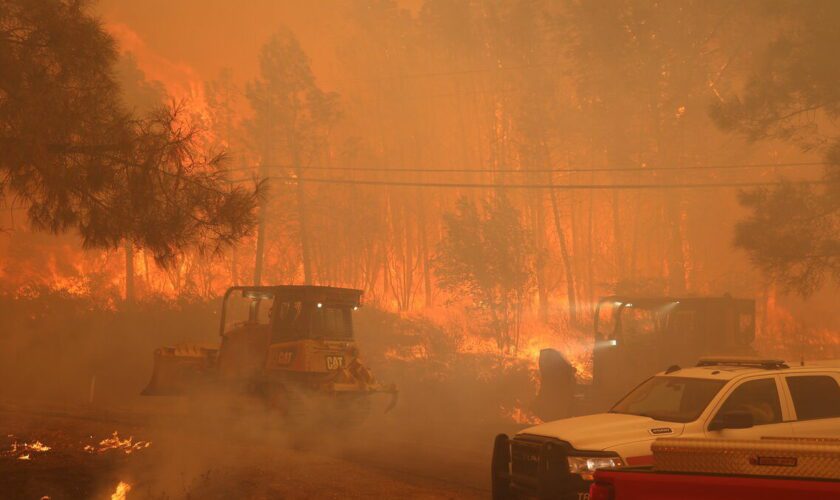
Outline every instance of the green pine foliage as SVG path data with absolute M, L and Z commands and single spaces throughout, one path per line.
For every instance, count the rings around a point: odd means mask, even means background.
M 0 195 L 26 207 L 30 223 L 34 228 L 55 233 L 74 231 L 81 235 L 85 247 L 116 247 L 126 240 L 150 250 L 160 264 L 167 264 L 188 247 L 214 252 L 249 233 L 255 224 L 253 212 L 261 188 L 227 183 L 223 154 L 204 151 L 199 140 L 200 129 L 188 121 L 182 105 L 158 106 L 140 116 L 129 110 L 135 99 L 154 94 L 155 88 L 140 88 L 144 95 L 124 95 L 117 78 L 131 75 L 131 62 L 119 64 L 114 40 L 104 31 L 99 21 L 89 14 L 86 2 L 63 0 L 1 0 L 0 5 L 0 123 Z

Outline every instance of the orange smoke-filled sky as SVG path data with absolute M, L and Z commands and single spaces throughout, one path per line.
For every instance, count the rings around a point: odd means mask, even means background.
M 333 88 L 336 41 L 348 3 L 341 0 L 298 1 L 252 0 L 241 2 L 226 0 L 186 0 L 174 2 L 166 0 L 125 1 L 121 0 L 100 0 L 97 9 L 106 27 L 116 38 L 122 50 L 134 53 L 147 78 L 163 81 L 170 92 L 180 97 L 199 81 L 214 78 L 223 68 L 230 68 L 239 84 L 251 79 L 258 74 L 258 55 L 260 48 L 279 27 L 285 26 L 294 31 L 311 60 L 314 72 L 324 87 Z M 399 4 L 412 11 L 419 6 L 421 0 L 402 0 Z

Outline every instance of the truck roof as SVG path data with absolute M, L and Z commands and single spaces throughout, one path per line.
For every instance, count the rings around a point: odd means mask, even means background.
M 271 297 L 281 298 L 285 300 L 299 300 L 305 302 L 328 302 L 355 306 L 360 305 L 363 291 L 355 289 L 327 286 L 305 285 L 271 285 L 267 286 L 237 286 L 231 287 L 225 292 L 226 297 L 235 292 L 261 294 L 265 294 Z
M 754 299 L 748 299 L 736 298 L 728 295 L 716 296 L 663 296 L 629 295 L 623 294 L 601 297 L 600 302 L 630 303 L 642 307 L 654 307 L 666 304 L 677 304 L 682 303 L 688 305 L 693 305 L 725 302 L 754 303 Z
M 705 365 L 703 360 L 696 366 L 674 370 L 670 369 L 657 375 L 665 376 L 727 380 L 759 374 L 776 373 L 792 374 L 798 373 L 824 372 L 827 368 L 831 371 L 840 371 L 840 360 L 806 361 L 803 366 L 800 362 L 792 363 L 786 363 L 780 360 L 767 360 L 752 358 L 718 358 L 713 360 L 707 360 Z

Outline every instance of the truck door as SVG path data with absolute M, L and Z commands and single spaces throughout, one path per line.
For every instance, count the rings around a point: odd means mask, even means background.
M 746 379 L 730 390 L 719 405 L 706 425 L 706 436 L 710 438 L 739 439 L 758 439 L 762 437 L 789 437 L 793 435 L 792 424 L 790 420 L 790 415 L 784 412 L 781 402 L 778 377 L 774 375 L 760 378 Z M 752 417 L 752 425 L 744 428 L 725 428 L 717 430 L 713 430 L 716 424 L 725 420 L 724 415 L 735 413 L 749 413 Z
M 795 420 L 792 425 L 794 433 L 797 437 L 837 437 L 840 430 L 840 388 L 836 375 L 830 373 L 817 374 L 788 375 L 784 377 L 786 387 L 789 392 L 793 406 Z

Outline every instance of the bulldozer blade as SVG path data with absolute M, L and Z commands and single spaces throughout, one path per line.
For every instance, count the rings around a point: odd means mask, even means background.
M 154 365 L 151 380 L 141 394 L 147 396 L 166 396 L 181 395 L 191 392 L 209 379 L 212 366 L 215 361 L 216 350 L 191 346 L 181 346 L 156 349 L 154 357 Z

